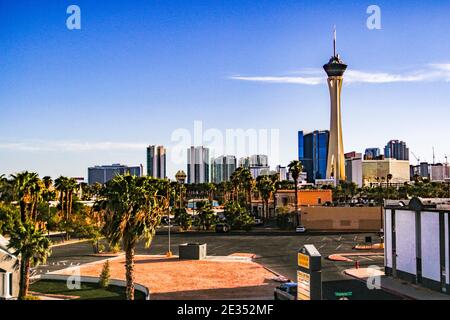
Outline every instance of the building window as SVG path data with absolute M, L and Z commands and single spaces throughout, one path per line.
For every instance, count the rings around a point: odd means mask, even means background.
M 7 275 L 9 279 L 9 294 L 7 295 L 12 296 L 13 294 L 13 274 L 11 273 L 7 273 Z

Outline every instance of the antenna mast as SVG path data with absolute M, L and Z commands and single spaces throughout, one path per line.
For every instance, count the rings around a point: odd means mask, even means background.
M 333 49 L 334 57 L 336 57 L 336 37 L 337 39 L 336 34 L 336 26 L 334 26 L 333 41 Z

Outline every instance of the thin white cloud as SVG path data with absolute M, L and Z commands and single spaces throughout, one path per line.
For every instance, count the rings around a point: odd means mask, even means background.
M 72 152 L 103 151 L 139 150 L 144 149 L 147 145 L 143 143 L 128 143 L 106 142 L 92 142 L 70 141 L 54 141 L 32 140 L 23 141 L 5 142 L 0 141 L 0 150 L 23 151 L 57 151 Z
M 346 84 L 368 83 L 369 84 L 380 84 L 406 82 L 429 82 L 450 81 L 450 63 L 441 63 L 439 64 L 430 64 L 417 71 L 400 73 L 376 72 L 369 72 L 350 69 L 346 72 L 345 79 Z M 270 83 L 300 84 L 303 85 L 317 85 L 325 83 L 325 76 L 323 70 L 317 69 L 308 69 L 298 72 L 299 76 L 292 76 L 292 73 L 288 76 L 246 76 L 236 75 L 229 77 L 229 79 L 236 80 L 257 82 Z
M 270 76 L 254 77 L 232 76 L 231 79 L 237 80 L 257 82 L 274 83 L 285 83 L 294 84 L 313 85 L 317 85 L 324 82 L 322 78 L 314 77 L 291 77 L 293 76 L 285 77 Z

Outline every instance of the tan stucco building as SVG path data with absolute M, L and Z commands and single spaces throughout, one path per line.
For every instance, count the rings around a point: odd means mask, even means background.
M 367 185 L 371 183 L 377 183 L 386 182 L 387 176 L 388 174 L 392 174 L 392 179 L 389 183 L 404 183 L 410 181 L 410 166 L 409 161 L 399 160 L 389 158 L 382 160 L 363 160 L 362 165 L 363 184 Z
M 20 279 L 19 270 L 18 258 L 14 256 L 12 252 L 8 247 L 8 242 L 5 238 L 0 235 L 0 300 L 11 299 L 17 298 L 19 291 L 19 283 Z

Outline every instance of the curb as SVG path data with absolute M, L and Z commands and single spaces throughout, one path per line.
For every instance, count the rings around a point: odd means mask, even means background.
M 407 300 L 419 300 L 415 298 L 407 295 L 405 295 L 405 294 L 391 289 L 381 286 L 381 289 L 384 291 L 394 295 L 398 296 Z M 347 269 L 342 272 L 347 276 L 357 280 L 361 282 L 366 283 L 366 279 L 356 277 L 352 275 L 347 273 Z
M 58 243 L 51 245 L 51 248 L 64 246 L 67 245 L 76 244 L 90 241 L 90 239 L 82 239 L 80 240 L 70 241 L 70 240 L 65 242 L 59 243 Z

